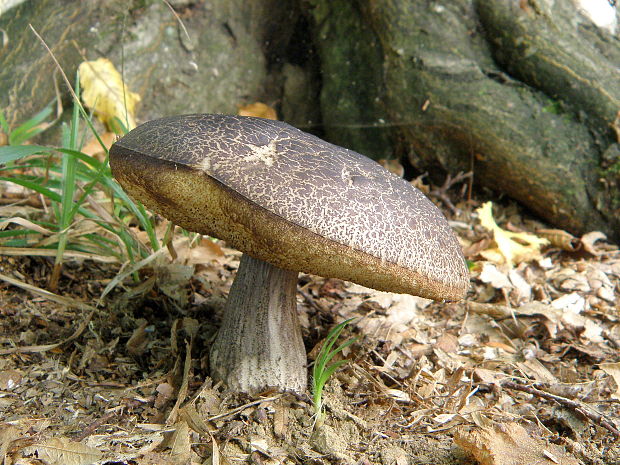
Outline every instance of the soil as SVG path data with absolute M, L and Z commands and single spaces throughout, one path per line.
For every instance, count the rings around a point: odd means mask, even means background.
M 359 337 L 344 355 L 349 360 L 328 382 L 324 396 L 325 414 L 317 417 L 309 397 L 269 392 L 252 397 L 231 394 L 208 379 L 208 352 L 240 254 L 206 238 L 196 247 L 183 249 L 174 262 L 169 256 L 140 271 L 140 280 L 126 279 L 99 303 L 103 290 L 119 274 L 119 264 L 76 260 L 66 261 L 56 294 L 45 293 L 53 265 L 52 258 L 3 255 L 0 259 L 0 416 L 0 450 L 7 464 L 236 464 L 427 464 L 444 465 L 541 463 L 620 465 L 618 436 L 620 405 L 620 252 L 599 237 L 574 238 L 572 252 L 558 244 L 547 246 L 540 256 L 509 267 L 480 254 L 494 249 L 488 232 L 479 226 L 471 203 L 447 212 L 470 260 L 474 261 L 471 290 L 466 301 L 443 304 L 413 297 L 379 292 L 341 281 L 301 275 L 297 305 L 311 362 L 329 329 L 345 319 L 355 317 L 341 338 Z M 533 231 L 538 225 L 508 204 L 495 213 L 504 226 Z

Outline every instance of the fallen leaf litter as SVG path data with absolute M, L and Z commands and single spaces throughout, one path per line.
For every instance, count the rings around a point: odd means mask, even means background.
M 109 264 L 81 260 L 68 263 L 58 296 L 45 293 L 46 264 L 41 258 L 2 256 L 0 267 L 4 284 L 0 290 L 3 358 L 0 362 L 0 453 L 6 456 L 5 463 L 206 463 L 237 463 L 246 459 L 258 463 L 426 463 L 465 463 L 472 456 L 481 464 L 504 465 L 533 456 L 542 463 L 614 463 L 620 452 L 612 440 L 618 429 L 618 384 L 620 253 L 597 233 L 570 239 L 571 251 L 557 241 L 520 261 L 503 255 L 490 230 L 479 225 L 474 210 L 458 204 L 452 218 L 470 260 L 474 261 L 469 302 L 441 304 L 413 297 L 377 292 L 339 281 L 302 276 L 298 304 L 306 342 L 317 346 L 330 327 L 347 318 L 357 317 L 353 332 L 365 337 L 344 355 L 352 360 L 329 381 L 325 395 L 326 415 L 323 425 L 315 425 L 307 399 L 271 393 L 252 399 L 227 395 L 204 379 L 208 369 L 208 350 L 239 254 L 205 238 L 194 249 L 182 241 L 175 245 L 177 260 L 173 265 L 164 254 L 143 270 L 144 285 L 122 279 L 94 312 L 85 302 L 95 302 L 116 274 Z M 523 221 L 511 206 L 499 210 L 504 224 L 517 225 L 533 235 L 538 228 L 530 221 Z M 519 447 L 510 447 L 506 439 L 520 437 Z M 162 285 L 173 277 L 179 287 Z

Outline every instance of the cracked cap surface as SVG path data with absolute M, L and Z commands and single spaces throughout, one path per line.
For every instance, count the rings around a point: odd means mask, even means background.
M 238 250 L 282 268 L 349 280 L 379 290 L 412 294 L 434 299 L 459 300 L 466 294 L 469 276 L 459 243 L 440 210 L 417 189 L 363 155 L 329 143 L 282 122 L 250 117 L 205 114 L 167 117 L 142 124 L 114 144 L 110 150 L 110 164 L 115 178 L 134 199 L 186 229 L 222 239 Z

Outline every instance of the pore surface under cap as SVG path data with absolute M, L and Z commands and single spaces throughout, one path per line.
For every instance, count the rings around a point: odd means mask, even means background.
M 280 122 L 255 118 L 218 115 L 186 115 L 159 119 L 143 124 L 118 141 L 110 151 L 112 169 L 124 188 L 147 205 L 188 229 L 195 230 L 190 215 L 207 217 L 201 232 L 225 239 L 239 249 L 280 266 L 321 275 L 349 279 L 371 287 L 447 299 L 461 298 L 466 291 L 468 274 L 458 242 L 442 214 L 420 191 L 363 155 L 334 145 Z M 197 195 L 220 199 L 204 211 L 190 204 L 192 191 Z M 280 250 L 282 257 L 274 258 L 275 250 L 261 256 L 258 245 L 264 242 L 283 248 L 298 247 L 299 251 Z M 138 193 L 126 184 L 141 184 L 140 175 L 151 178 L 149 187 L 143 184 Z M 271 228 L 276 235 L 290 234 L 294 242 L 281 237 L 265 239 Z M 318 255 L 308 259 L 301 256 L 314 247 L 319 247 Z M 174 199 L 176 189 L 190 189 L 183 197 Z M 271 227 L 261 223 L 270 221 L 287 223 Z M 355 259 L 341 258 L 343 253 L 357 255 Z M 245 203 L 238 212 L 233 202 Z M 307 240 L 317 244 L 310 246 L 298 242 Z M 227 214 L 234 225 L 225 224 Z M 210 224 L 209 215 L 219 216 Z M 157 208 L 172 203 L 165 211 Z M 400 274 L 400 279 L 392 279 L 391 274 Z M 125 172 L 133 170 L 130 181 Z M 353 269 L 361 266 L 369 268 L 363 271 Z M 417 281 L 406 286 L 407 279 Z M 396 281 L 391 290 L 390 280 Z

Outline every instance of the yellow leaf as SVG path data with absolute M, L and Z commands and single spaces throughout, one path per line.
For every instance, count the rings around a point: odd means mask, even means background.
M 78 69 L 82 91 L 81 96 L 85 105 L 94 111 L 95 115 L 113 132 L 121 133 L 121 124 L 131 131 L 135 126 L 135 106 L 140 100 L 140 96 L 130 91 L 124 83 L 120 74 L 116 69 L 111 61 L 105 58 L 100 58 L 94 61 L 86 61 L 80 64 Z
M 241 116 L 248 116 L 257 117 L 274 120 L 277 120 L 277 113 L 272 107 L 260 102 L 256 102 L 239 108 L 238 113 Z
M 523 232 L 519 233 L 507 231 L 499 227 L 494 220 L 492 213 L 492 202 L 485 202 L 477 211 L 480 223 L 484 227 L 492 231 L 494 240 L 497 245 L 497 250 L 501 255 L 506 263 L 510 265 L 514 265 L 526 261 L 536 260 L 542 257 L 540 249 L 544 245 L 548 244 L 548 240 L 539 237 L 533 234 Z M 488 257 L 495 257 L 494 261 L 498 261 L 496 254 L 496 250 L 492 249 L 487 253 Z M 485 252 L 481 254 L 485 257 Z

